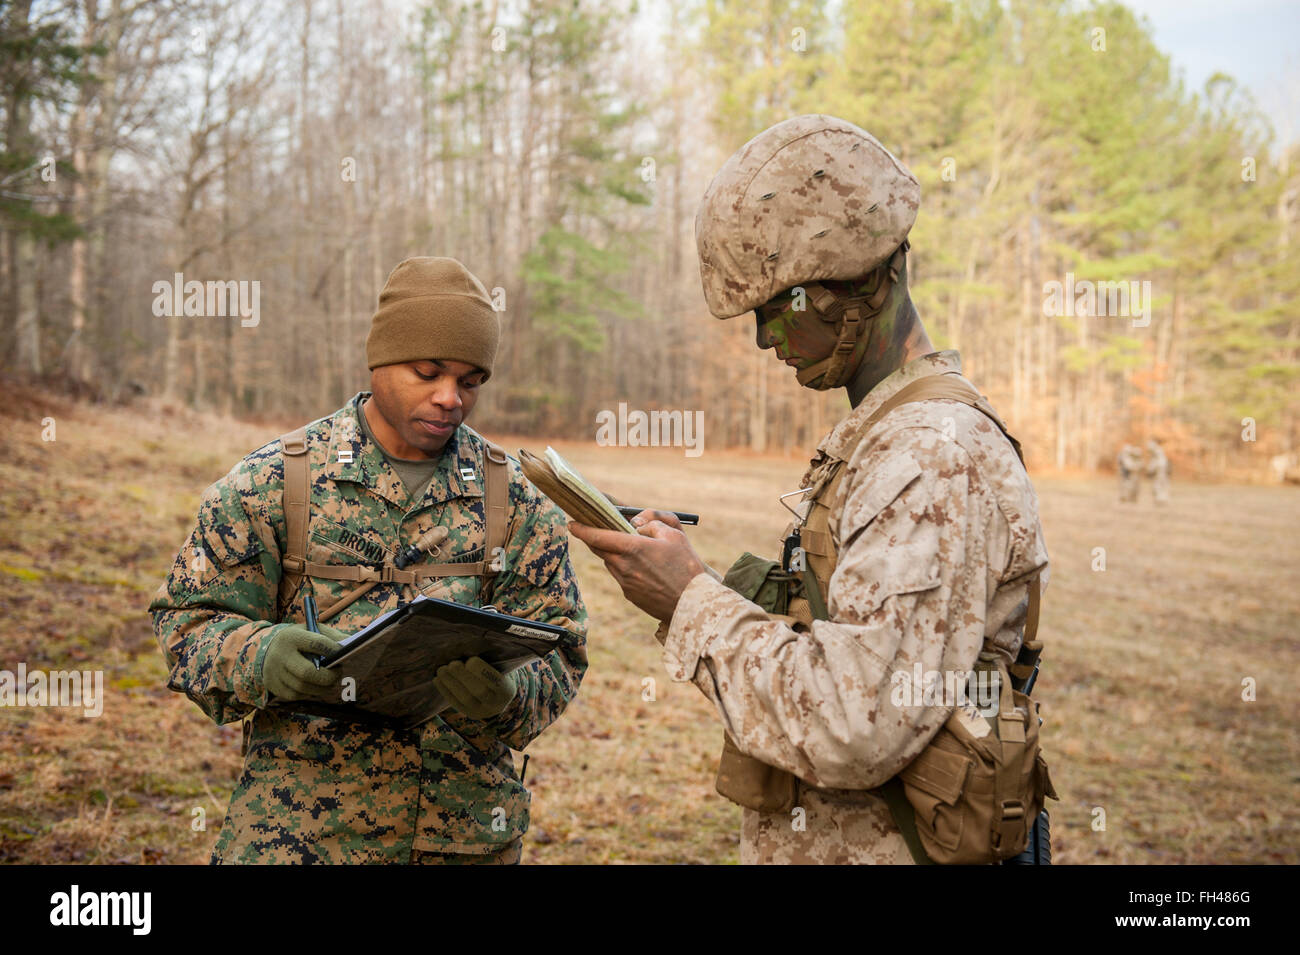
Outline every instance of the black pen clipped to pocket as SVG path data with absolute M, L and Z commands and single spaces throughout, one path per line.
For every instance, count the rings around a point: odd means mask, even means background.
M 317 615 L 317 607 L 313 595 L 309 593 L 304 597 L 304 610 L 306 621 L 306 627 L 310 632 L 319 633 Z M 320 666 L 320 656 L 317 656 L 312 659 L 317 670 Z

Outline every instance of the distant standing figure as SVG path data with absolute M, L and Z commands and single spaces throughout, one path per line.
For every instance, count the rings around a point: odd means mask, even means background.
M 1140 450 L 1132 444 L 1125 444 L 1119 453 L 1117 463 L 1120 480 L 1120 501 L 1130 503 L 1136 502 L 1139 494 L 1141 473 L 1143 463 Z
M 1152 479 L 1153 495 L 1156 504 L 1167 504 L 1169 500 L 1170 470 L 1170 463 L 1161 446 L 1154 438 L 1147 442 L 1147 474 Z
M 1300 484 L 1300 453 L 1293 451 L 1276 455 L 1270 459 L 1270 466 L 1274 482 L 1281 484 Z

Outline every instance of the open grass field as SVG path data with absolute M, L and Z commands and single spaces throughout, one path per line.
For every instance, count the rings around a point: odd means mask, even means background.
M 1113 481 L 1036 477 L 1053 569 L 1040 632 L 1047 646 L 1037 695 L 1044 701 L 1046 749 L 1061 802 L 1051 804 L 1054 849 L 1058 863 L 1300 863 L 1300 640 L 1300 489 L 1175 483 L 1171 506 L 1118 505 Z M 255 425 L 154 409 L 93 408 L 0 384 L 0 669 L 103 669 L 106 701 L 99 719 L 56 708 L 0 708 L 0 862 L 206 863 L 239 768 L 239 725 L 216 727 L 187 699 L 164 688 L 165 669 L 145 608 L 192 524 L 201 491 L 247 452 L 300 422 Z M 583 544 L 573 554 L 590 614 L 590 665 L 580 693 L 563 717 L 531 747 L 532 826 L 525 839 L 525 862 L 735 863 L 740 810 L 713 793 L 712 779 L 722 732 L 695 687 L 670 683 L 659 661 L 651 620 L 629 605 Z M 723 569 L 742 549 L 770 555 L 786 519 L 776 496 L 796 486 L 805 461 L 713 451 L 688 459 L 680 449 L 622 449 L 556 444 L 590 479 L 626 502 L 701 512 L 704 524 L 690 533 L 706 560 Z M 56 440 L 41 440 L 45 417 L 55 419 Z M 1243 700 L 1243 680 L 1254 687 L 1254 700 Z M 201 806 L 207 826 L 191 825 Z

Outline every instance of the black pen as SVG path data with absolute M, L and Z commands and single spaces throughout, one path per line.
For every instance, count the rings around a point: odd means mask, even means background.
M 667 511 L 676 517 L 681 524 L 686 525 L 699 525 L 699 515 L 690 513 L 671 511 Z M 616 506 L 617 510 L 626 518 L 631 518 L 646 508 L 628 506 Z
M 317 617 L 317 607 L 313 595 L 309 593 L 304 597 L 304 610 L 306 621 L 306 627 L 310 632 L 319 633 Z M 314 665 L 316 669 L 320 669 L 320 656 L 312 657 Z
M 304 599 L 304 609 L 306 620 L 306 628 L 313 633 L 319 633 L 317 617 L 317 607 L 313 595 L 307 594 Z

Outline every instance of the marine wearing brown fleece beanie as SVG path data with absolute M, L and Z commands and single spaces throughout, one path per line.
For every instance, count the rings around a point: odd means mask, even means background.
M 420 360 L 455 360 L 473 365 L 486 372 L 485 381 L 490 377 L 500 338 L 500 321 L 481 282 L 456 259 L 443 257 L 413 257 L 400 262 L 390 274 L 381 293 L 366 344 L 368 368 Z

